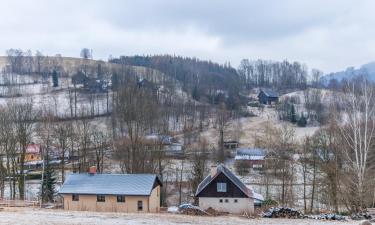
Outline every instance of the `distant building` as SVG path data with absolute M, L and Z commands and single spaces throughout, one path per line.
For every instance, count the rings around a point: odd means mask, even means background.
M 199 205 L 202 209 L 206 210 L 210 207 L 218 211 L 239 214 L 246 212 L 250 214 L 254 214 L 254 194 L 253 190 L 249 188 L 236 176 L 227 168 L 223 164 L 216 167 L 212 167 L 209 175 L 200 183 L 198 187 L 195 195 L 199 200 Z
M 226 149 L 235 149 L 237 148 L 239 144 L 238 141 L 224 141 L 224 142 L 223 144 Z
M 27 145 L 26 149 L 25 158 L 25 162 L 41 161 L 40 160 L 42 159 L 41 154 L 41 146 L 40 144 L 30 143 L 32 144 Z
M 145 136 L 146 141 L 153 145 L 162 145 L 162 150 L 165 151 L 166 155 L 179 155 L 183 153 L 183 145 L 173 138 L 173 137 L 166 135 L 150 134 L 152 135 L 149 135 Z
M 279 97 L 278 93 L 272 90 L 265 89 L 261 89 L 259 94 L 258 95 L 258 99 L 260 103 L 264 104 L 268 104 L 277 103 L 279 99 Z
M 252 168 L 263 168 L 265 160 L 266 155 L 266 151 L 264 149 L 256 148 L 238 148 L 236 151 L 235 161 L 241 161 L 245 162 Z
M 67 178 L 60 190 L 59 194 L 63 196 L 64 201 L 63 206 L 65 210 L 86 211 L 126 212 L 132 213 L 137 212 L 148 212 L 155 213 L 160 211 L 160 192 L 161 182 L 156 175 L 148 174 L 96 174 L 96 170 L 90 167 L 90 173 L 84 174 L 70 174 Z

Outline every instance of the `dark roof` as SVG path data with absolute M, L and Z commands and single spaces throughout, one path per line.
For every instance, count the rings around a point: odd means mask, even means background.
M 264 149 L 256 148 L 237 148 L 236 153 L 238 155 L 242 155 L 259 156 L 265 156 L 266 154 L 265 150 Z
M 211 177 L 211 175 L 208 175 L 198 186 L 195 196 L 196 196 L 209 184 L 221 173 L 222 173 L 236 185 L 244 194 L 250 198 L 254 197 L 253 196 L 252 190 L 251 190 L 235 175 L 227 168 L 222 164 L 217 166 L 217 171 L 214 177 Z
M 147 196 L 151 194 L 151 192 L 155 186 L 157 184 L 161 185 L 161 183 L 157 176 L 152 174 L 97 174 L 93 175 L 86 173 L 84 174 L 70 174 L 64 183 L 59 192 L 59 194 L 97 194 L 120 195 L 136 195 Z
M 268 89 L 261 89 L 261 93 L 262 92 L 268 97 L 279 97 L 278 93 L 272 90 Z

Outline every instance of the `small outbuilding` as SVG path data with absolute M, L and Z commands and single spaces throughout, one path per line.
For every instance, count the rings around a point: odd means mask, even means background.
M 258 99 L 261 104 L 268 104 L 277 103 L 279 101 L 279 97 L 278 93 L 272 90 L 266 89 L 261 89 L 259 94 L 258 95 Z
M 80 174 L 70 174 L 67 178 L 60 190 L 59 193 L 64 199 L 63 206 L 65 210 L 86 211 L 126 212 L 150 212 L 155 213 L 160 211 L 160 192 L 161 182 L 156 175 L 150 174 L 96 174 L 95 169 L 90 169 L 90 173 Z
M 211 207 L 216 210 L 221 212 L 225 212 L 237 214 L 241 214 L 245 212 L 250 214 L 254 214 L 254 195 L 253 190 L 249 188 L 235 175 L 227 168 L 223 165 L 220 165 L 216 167 L 211 167 L 211 171 L 209 175 L 200 183 L 198 187 L 195 195 L 198 199 L 199 203 L 199 207 L 205 210 Z

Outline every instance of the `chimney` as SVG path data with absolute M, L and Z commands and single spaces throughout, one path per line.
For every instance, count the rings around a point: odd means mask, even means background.
M 217 167 L 214 163 L 212 166 L 211 164 L 211 168 L 210 173 L 212 179 L 216 174 L 217 172 Z
M 96 170 L 96 166 L 93 166 L 89 167 L 89 174 L 91 175 L 95 175 L 97 171 Z

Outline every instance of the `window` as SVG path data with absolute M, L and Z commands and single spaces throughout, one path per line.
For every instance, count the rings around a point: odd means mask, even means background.
M 230 201 L 227 199 L 225 199 L 225 203 L 228 203 Z
M 227 183 L 217 183 L 217 192 L 227 192 Z
M 123 202 L 121 203 L 125 202 L 125 195 L 117 195 L 117 202 Z
M 77 194 L 72 194 L 72 201 L 79 201 L 79 195 Z
M 143 202 L 142 201 L 138 201 L 137 205 L 138 211 L 142 211 L 143 209 Z
M 223 203 L 223 199 L 220 199 L 219 202 L 222 203 Z
M 234 199 L 234 203 L 237 203 L 238 201 L 238 199 Z
M 97 195 L 97 202 L 105 202 L 105 195 Z

